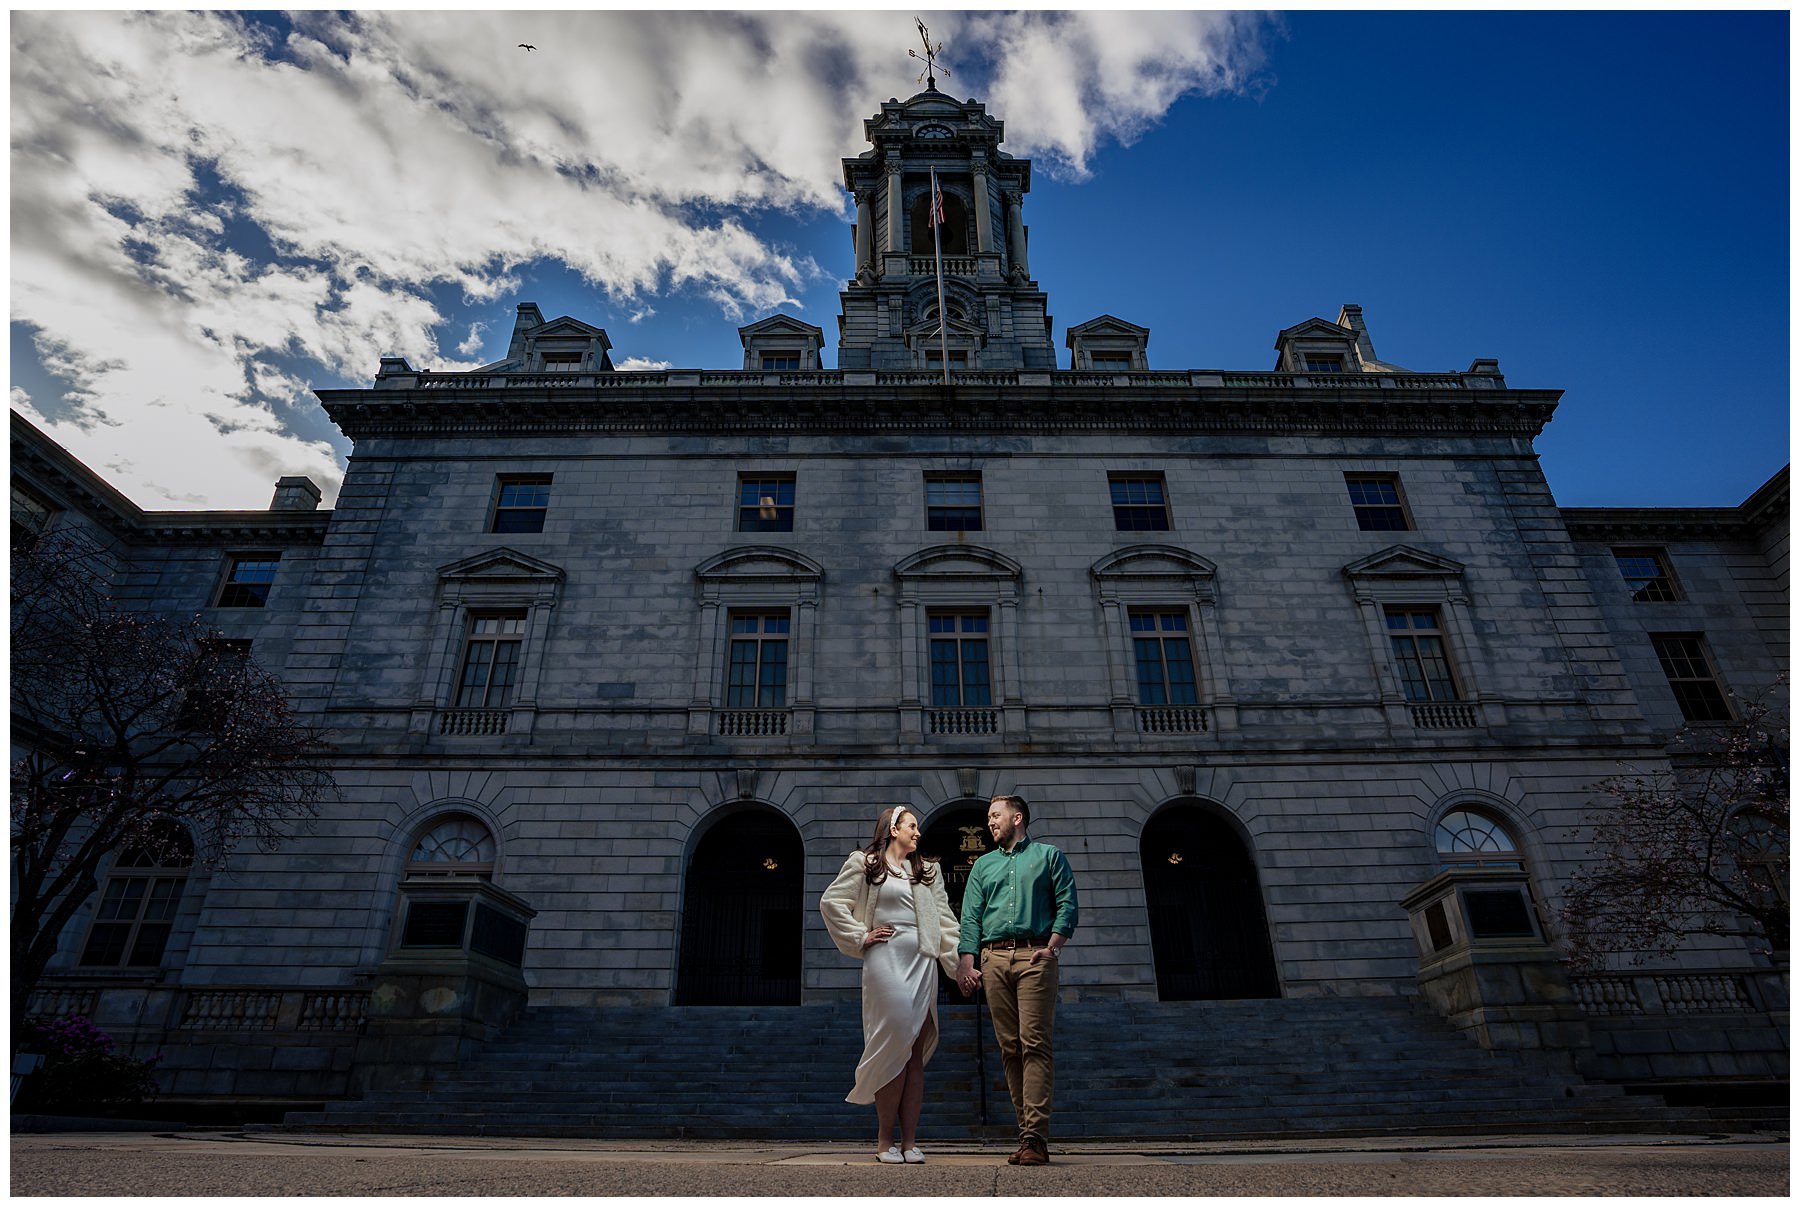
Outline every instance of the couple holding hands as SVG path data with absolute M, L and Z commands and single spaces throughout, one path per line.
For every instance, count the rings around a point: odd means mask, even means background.
M 955 978 L 964 995 L 984 987 L 1021 1136 L 1008 1164 L 1045 1165 L 1053 1083 L 1051 1034 L 1058 988 L 1058 951 L 1075 931 L 1078 909 L 1073 873 L 1061 850 L 1028 837 L 1030 810 L 1022 796 L 993 796 L 987 814 L 987 829 L 997 846 L 975 862 L 964 890 L 960 923 L 950 907 L 940 866 L 919 854 L 920 829 L 916 815 L 903 806 L 882 810 L 869 845 L 850 854 L 819 905 L 834 944 L 845 954 L 862 960 L 864 1048 L 847 1102 L 875 1105 L 878 1124 L 877 1160 L 892 1164 L 924 1162 L 915 1138 L 923 1095 L 923 1072 L 938 1044 L 936 965 Z

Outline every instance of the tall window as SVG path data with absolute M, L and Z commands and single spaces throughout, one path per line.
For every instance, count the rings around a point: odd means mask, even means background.
M 1129 617 L 1137 668 L 1138 702 L 1143 705 L 1192 705 L 1198 703 L 1197 682 L 1188 633 L 1188 615 L 1178 611 L 1163 612 L 1133 611 Z
M 1166 531 L 1171 527 L 1164 480 L 1161 474 L 1111 474 L 1109 480 L 1116 529 L 1120 531 Z
M 730 619 L 731 627 L 726 707 L 748 709 L 778 709 L 786 707 L 790 618 L 787 612 L 775 613 L 733 613 Z
M 552 482 L 552 475 L 502 476 L 498 481 L 498 492 L 490 531 L 500 533 L 540 532 L 544 529 Z
M 228 723 L 232 699 L 241 697 L 245 670 L 251 659 L 252 641 L 243 639 L 207 638 L 199 643 L 199 656 L 192 667 L 193 679 L 188 684 L 178 710 L 176 723 L 179 728 L 216 733 Z
M 12 541 L 16 548 L 27 548 L 37 540 L 47 528 L 56 509 L 27 489 L 14 482 L 12 489 Z
M 1713 670 L 1703 637 L 1697 634 L 1651 634 L 1651 640 L 1660 663 L 1685 719 L 1690 723 L 1728 722 L 1732 720 L 1732 712 Z
M 1523 868 L 1524 864 L 1517 843 L 1505 827 L 1485 814 L 1466 809 L 1457 809 L 1445 815 L 1436 827 L 1435 842 L 1440 867 L 1444 869 L 1486 867 Z
M 1652 548 L 1639 549 L 1613 549 L 1613 555 L 1634 602 L 1674 602 L 1681 598 L 1667 560 L 1661 550 Z
M 526 618 L 524 611 L 471 614 L 456 698 L 456 708 L 501 709 L 511 706 L 516 687 Z
M 739 483 L 738 532 L 793 532 L 796 482 L 794 474 L 780 475 L 740 475 Z
M 225 581 L 221 589 L 216 606 L 240 608 L 264 607 L 277 573 L 279 562 L 279 553 L 258 553 L 231 558 Z
M 984 707 L 992 704 L 989 656 L 989 616 L 984 613 L 934 613 L 929 615 L 931 674 L 931 704 L 935 707 Z
M 1414 703 L 1455 701 L 1460 698 L 1449 661 L 1437 613 L 1431 609 L 1388 609 L 1386 621 L 1397 671 L 1406 700 Z
M 978 531 L 982 529 L 982 482 L 979 474 L 932 474 L 925 477 L 927 528 L 931 531 Z
M 1403 500 L 1397 475 L 1346 474 L 1345 479 L 1359 528 L 1366 531 L 1404 531 L 1412 528 Z
M 171 824 L 148 842 L 123 849 L 108 876 L 80 961 L 83 966 L 150 968 L 160 965 L 192 861 L 192 844 L 183 830 Z

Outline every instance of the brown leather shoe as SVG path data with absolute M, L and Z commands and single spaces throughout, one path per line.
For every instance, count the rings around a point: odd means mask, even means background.
M 1006 1163 L 1010 1165 L 1019 1165 L 1022 1155 L 1026 1150 L 1028 1146 L 1026 1141 L 1021 1140 L 1019 1148 L 1007 1157 Z
M 1049 1164 L 1046 1141 L 1035 1138 L 1028 1138 L 1018 1153 L 1017 1164 L 1021 1166 L 1037 1166 Z

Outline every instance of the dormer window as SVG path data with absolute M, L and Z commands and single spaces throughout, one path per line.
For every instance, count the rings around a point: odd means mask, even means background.
M 1132 367 L 1132 358 L 1130 352 L 1093 352 L 1090 357 L 1093 370 L 1101 372 L 1128 372 Z
M 760 357 L 761 369 L 774 371 L 798 371 L 801 367 L 801 358 L 798 352 L 765 354 Z
M 543 373 L 577 373 L 581 371 L 583 357 L 578 353 L 546 353 L 543 357 Z
M 1307 353 L 1304 357 L 1304 368 L 1307 373 L 1341 373 L 1345 372 L 1343 356 L 1312 353 Z

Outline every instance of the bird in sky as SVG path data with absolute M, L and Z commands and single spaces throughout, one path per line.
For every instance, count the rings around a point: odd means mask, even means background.
M 534 51 L 537 49 L 534 45 L 522 43 L 519 43 L 518 47 L 529 51 Z

